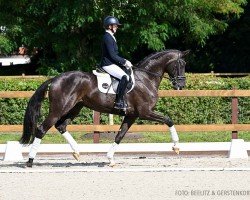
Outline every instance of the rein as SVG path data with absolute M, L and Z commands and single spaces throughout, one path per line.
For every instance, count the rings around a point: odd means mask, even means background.
M 145 69 L 141 68 L 140 68 L 133 66 L 133 68 L 135 71 L 139 71 L 146 72 L 148 74 L 152 75 L 156 77 L 160 77 L 162 76 L 158 73 L 155 73 Z
M 184 80 L 187 78 L 184 76 L 179 76 L 180 72 L 180 68 L 181 62 L 185 62 L 184 60 L 180 58 L 180 52 L 178 55 L 178 58 L 174 60 L 173 59 L 168 62 L 167 65 L 171 64 L 172 62 L 177 61 L 178 65 L 177 70 L 177 76 L 172 77 L 168 78 L 173 84 L 178 84 L 178 81 L 185 79 Z M 156 77 L 160 77 L 162 76 L 158 73 L 155 73 L 150 71 L 146 69 L 133 66 L 133 68 L 135 71 L 139 71 L 146 72 L 148 74 L 152 75 Z

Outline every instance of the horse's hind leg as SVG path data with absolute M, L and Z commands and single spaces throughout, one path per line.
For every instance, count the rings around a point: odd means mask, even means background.
M 125 135 L 131 126 L 135 121 L 137 117 L 125 116 L 124 120 L 123 121 L 119 131 L 118 132 L 118 133 L 115 138 L 115 141 L 111 146 L 107 154 L 107 156 L 110 162 L 110 165 L 111 167 L 115 165 L 114 156 L 114 154 L 118 146 Z
M 37 129 L 34 140 L 30 149 L 29 155 L 29 159 L 27 163 L 27 167 L 32 167 L 33 161 L 36 155 L 42 139 L 45 135 L 48 130 L 55 124 L 58 119 L 59 118 L 50 112 L 46 119 L 43 122 Z
M 67 125 L 78 115 L 83 106 L 83 105 L 81 102 L 77 104 L 68 112 L 68 114 L 64 116 L 56 122 L 55 127 L 62 135 L 70 145 L 72 150 L 73 150 L 73 156 L 78 162 L 80 159 L 80 154 L 79 149 L 77 143 L 71 135 L 66 129 Z
M 44 121 L 42 123 L 37 129 L 36 131 L 34 140 L 30 149 L 29 155 L 29 159 L 27 163 L 27 167 L 32 167 L 33 161 L 36 155 L 42 139 L 50 128 L 54 125 L 55 125 L 58 120 L 63 116 L 64 116 L 71 110 L 74 105 L 74 101 L 70 101 L 70 102 L 65 103 L 64 107 L 61 103 L 57 103 L 50 106 L 50 110 L 48 115 Z M 61 109 L 63 107 L 66 109 Z

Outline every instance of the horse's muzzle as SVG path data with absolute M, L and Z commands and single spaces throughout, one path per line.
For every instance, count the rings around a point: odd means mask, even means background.
M 185 87 L 186 81 L 186 80 L 185 76 L 178 76 L 178 77 L 171 79 L 173 86 L 174 89 L 177 90 L 181 90 Z

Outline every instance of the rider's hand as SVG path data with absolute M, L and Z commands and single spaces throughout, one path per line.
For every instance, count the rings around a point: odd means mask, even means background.
M 129 69 L 130 67 L 131 69 L 133 65 L 132 64 L 130 61 L 126 60 L 125 65 L 124 66 Z

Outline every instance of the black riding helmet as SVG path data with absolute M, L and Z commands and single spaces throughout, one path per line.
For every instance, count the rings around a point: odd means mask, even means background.
M 111 16 L 108 16 L 104 19 L 103 24 L 104 28 L 108 28 L 109 25 L 121 25 L 116 17 Z

